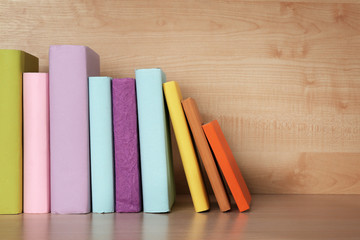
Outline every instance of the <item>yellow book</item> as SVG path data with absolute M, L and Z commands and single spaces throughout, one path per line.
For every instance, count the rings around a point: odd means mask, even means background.
M 0 214 L 16 214 L 22 212 L 22 76 L 23 72 L 38 72 L 38 58 L 19 50 L 9 50 L 5 49 L 0 51 Z
M 200 170 L 199 164 L 197 158 L 192 141 L 190 133 L 185 116 L 181 103 L 182 97 L 180 89 L 176 81 L 174 81 L 163 83 L 164 92 L 169 112 L 175 135 L 178 146 L 184 169 L 190 192 L 194 206 L 196 212 L 200 212 L 205 211 L 209 209 L 209 203 L 207 194 Z

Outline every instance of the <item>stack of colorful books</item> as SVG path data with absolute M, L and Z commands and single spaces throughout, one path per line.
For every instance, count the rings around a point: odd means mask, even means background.
M 230 210 L 231 206 L 223 178 L 226 182 L 240 212 L 250 209 L 251 196 L 238 166 L 217 120 L 203 125 L 195 100 L 191 98 L 183 99 L 178 83 L 174 81 L 167 82 L 164 72 L 159 68 L 135 70 L 135 78 L 115 78 L 100 76 L 100 60 L 97 53 L 85 46 L 63 45 L 50 46 L 49 55 L 49 73 L 38 73 L 39 65 L 37 58 L 27 53 L 17 50 L 0 50 L 0 214 L 35 213 L 50 213 L 66 214 L 83 213 L 136 212 L 159 213 L 170 212 L 175 200 L 175 189 L 171 143 L 170 138 L 170 120 L 171 120 L 195 211 L 202 212 L 209 210 L 210 206 L 196 151 L 197 149 L 219 206 L 220 210 L 224 212 Z

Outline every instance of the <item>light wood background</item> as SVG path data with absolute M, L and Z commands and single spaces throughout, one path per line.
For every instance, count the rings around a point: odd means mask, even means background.
M 360 5 L 335 2 L 357 2 L 353 1 L 324 1 L 327 3 L 313 3 L 307 0 L 302 3 L 278 2 L 246 2 L 225 0 L 145 1 L 140 0 L 116 1 L 77 1 L 69 0 L 57 1 L 23 0 L 11 1 L 5 0 L 0 2 L 0 47 L 25 50 L 40 57 L 41 71 L 48 71 L 48 47 L 53 44 L 76 44 L 89 46 L 101 55 L 101 74 L 113 77 L 134 77 L 134 68 L 161 67 L 166 73 L 169 80 L 178 80 L 184 97 L 192 96 L 197 102 L 205 121 L 218 119 L 252 193 L 319 193 L 360 194 Z M 174 148 L 177 193 L 188 192 L 178 153 Z

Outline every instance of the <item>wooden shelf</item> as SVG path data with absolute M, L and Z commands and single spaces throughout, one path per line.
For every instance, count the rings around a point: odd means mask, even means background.
M 150 2 L 145 0 L 103 1 L 49 1 L 6 0 L 0 4 L 1 48 L 21 49 L 40 57 L 40 71 L 48 71 L 48 45 L 63 44 L 88 45 L 101 56 L 101 75 L 116 77 L 133 77 L 135 68 L 161 67 L 167 73 L 167 79 L 179 82 L 184 98 L 192 97 L 197 100 L 204 122 L 218 119 L 252 194 L 360 194 L 360 117 L 360 67 L 360 5 L 357 0 L 309 0 L 297 2 L 264 0 L 250 1 L 173 1 L 159 0 Z M 0 240 L 9 239 L 157 239 L 360 239 L 360 195 L 254 195 L 251 211 L 242 214 L 235 210 L 221 214 L 214 202 L 210 212 L 195 214 L 189 195 L 179 196 L 171 214 L 104 214 L 62 215 L 44 214 L 0 215 Z M 177 193 L 188 194 L 188 188 L 176 144 L 172 138 Z
M 68 239 L 133 239 L 224 239 L 340 239 L 358 239 L 360 235 L 360 195 L 254 195 L 251 212 L 239 213 L 233 204 L 233 211 L 221 213 L 215 203 L 212 201 L 212 210 L 204 213 L 195 213 L 188 195 L 178 197 L 172 212 L 168 214 L 149 214 L 139 213 L 125 214 L 121 213 L 111 214 L 56 215 L 52 214 L 38 214 L 0 215 L 0 239 Z

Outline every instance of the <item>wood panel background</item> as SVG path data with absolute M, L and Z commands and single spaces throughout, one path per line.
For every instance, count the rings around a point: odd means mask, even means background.
M 92 0 L 88 1 L 5 0 L 0 2 L 0 47 L 22 49 L 40 57 L 41 71 L 48 71 L 48 47 L 53 44 L 77 44 L 90 46 L 101 55 L 101 74 L 113 77 L 134 77 L 134 68 L 160 67 L 166 72 L 168 80 L 178 81 L 185 97 L 192 96 L 197 102 L 205 121 L 218 119 L 222 127 L 252 193 L 319 193 L 360 194 L 360 6 L 353 1 L 323 1 L 319 4 L 308 1 L 295 3 L 287 2 L 247 2 L 224 0 L 147 1 L 143 0 L 113 1 Z M 174 148 L 177 193 L 188 192 L 178 153 Z

